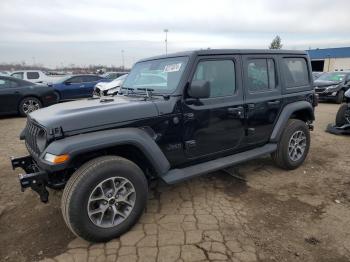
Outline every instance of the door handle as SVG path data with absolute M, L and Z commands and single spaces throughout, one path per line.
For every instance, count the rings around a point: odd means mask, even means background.
M 276 100 L 274 101 L 269 101 L 266 103 L 270 106 L 279 105 L 280 104 L 280 100 Z
M 85 87 L 85 85 L 81 85 L 80 87 Z
M 240 118 L 244 118 L 244 110 L 243 112 L 244 108 L 242 107 L 237 107 L 233 108 L 227 108 L 227 111 L 229 115 L 234 115 L 239 117 Z

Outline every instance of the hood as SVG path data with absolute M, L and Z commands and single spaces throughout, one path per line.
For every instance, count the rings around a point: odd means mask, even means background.
M 98 127 L 99 126 L 106 126 L 118 123 L 158 116 L 158 111 L 156 105 L 151 101 L 146 101 L 141 97 L 137 97 L 115 96 L 116 97 L 105 99 L 87 99 L 70 102 L 67 102 L 58 104 L 32 112 L 29 117 L 34 120 L 39 124 L 47 128 L 52 128 L 61 127 L 63 132 L 75 131 Z
M 314 82 L 314 86 L 320 87 L 324 87 L 333 85 L 337 85 L 341 83 L 341 81 L 333 81 L 317 80 L 317 78 Z
M 108 90 L 113 88 L 121 86 L 121 85 L 123 82 L 123 80 L 117 80 L 115 81 L 116 80 L 109 82 L 101 82 L 95 85 L 97 86 L 94 86 L 98 88 L 102 91 Z

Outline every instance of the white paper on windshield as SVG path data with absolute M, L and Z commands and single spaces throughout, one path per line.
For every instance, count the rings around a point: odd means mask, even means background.
M 168 73 L 169 72 L 176 72 L 180 70 L 182 63 L 178 63 L 174 64 L 170 64 L 165 66 L 164 71 L 164 72 Z

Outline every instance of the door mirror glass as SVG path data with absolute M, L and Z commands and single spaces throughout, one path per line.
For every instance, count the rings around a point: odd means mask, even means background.
M 210 85 L 209 81 L 201 80 L 194 80 L 189 87 L 187 92 L 190 97 L 195 98 L 209 98 L 210 96 Z

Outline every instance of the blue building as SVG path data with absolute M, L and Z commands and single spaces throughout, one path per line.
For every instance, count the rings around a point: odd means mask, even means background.
M 311 62 L 313 71 L 321 72 L 340 71 L 350 71 L 350 47 L 342 47 L 338 48 L 315 49 L 306 50 L 311 58 Z

